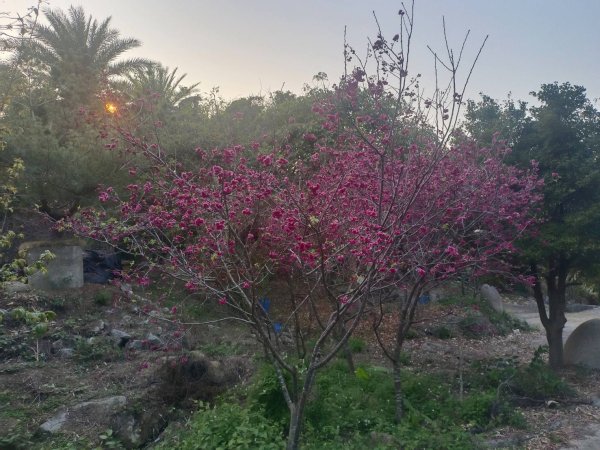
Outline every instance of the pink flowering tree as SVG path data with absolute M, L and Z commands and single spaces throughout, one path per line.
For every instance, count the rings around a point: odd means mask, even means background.
M 400 356 L 405 337 L 412 324 L 419 297 L 430 288 L 444 281 L 466 276 L 474 278 L 491 273 L 510 274 L 510 261 L 515 241 L 534 229 L 536 206 L 541 197 L 539 191 L 541 186 L 535 162 L 527 172 L 507 165 L 503 162 L 510 150 L 498 141 L 489 148 L 481 148 L 472 142 L 458 142 L 454 145 L 448 145 L 449 137 L 441 130 L 432 134 L 431 127 L 420 133 L 408 128 L 404 122 L 408 115 L 411 127 L 418 127 L 419 114 L 405 104 L 390 108 L 389 89 L 384 79 L 367 78 L 361 67 L 344 80 L 345 84 L 331 101 L 315 108 L 325 119 L 324 126 L 336 135 L 335 145 L 343 150 L 345 159 L 360 155 L 363 161 L 355 165 L 357 171 L 365 170 L 356 178 L 371 181 L 364 184 L 362 196 L 366 201 L 364 213 L 372 215 L 378 238 L 378 284 L 371 286 L 367 310 L 373 319 L 373 329 L 383 351 L 393 364 L 396 395 L 396 417 L 399 422 L 402 416 L 401 360 Z M 380 333 L 381 326 L 393 320 L 396 331 L 393 342 L 385 342 Z M 355 111 L 366 91 L 370 102 L 369 108 L 357 115 Z M 400 316 L 395 316 L 381 306 L 383 301 L 395 303 Z M 355 228 L 350 228 L 349 243 L 362 238 Z M 339 103 L 345 106 L 346 116 L 339 112 Z M 344 120 L 350 123 L 342 128 Z
M 512 240 L 532 223 L 529 211 L 537 183 L 534 173 L 519 172 L 502 164 L 503 148 L 481 149 L 468 143 L 450 147 L 452 122 L 459 112 L 462 95 L 456 89 L 421 100 L 414 82 L 408 82 L 408 36 L 385 41 L 380 34 L 369 50 L 378 62 L 376 76 L 367 76 L 368 63 L 362 60 L 358 68 L 344 77 L 331 98 L 313 106 L 322 121 L 322 133 L 303 136 L 313 151 L 298 156 L 291 148 L 267 149 L 258 144 L 246 148 L 238 146 L 212 151 L 197 149 L 198 167 L 190 171 L 165 158 L 165 151 L 119 126 L 122 140 L 108 144 L 137 155 L 133 160 L 142 161 L 147 181 L 130 184 L 124 194 L 106 186 L 99 195 L 106 208 L 87 209 L 68 224 L 79 234 L 107 242 L 144 258 L 148 263 L 144 272 L 129 275 L 142 284 L 150 284 L 154 270 L 184 282 L 186 288 L 222 307 L 226 317 L 249 326 L 276 370 L 290 413 L 288 449 L 298 449 L 304 409 L 317 373 L 342 349 L 367 312 L 375 313 L 374 332 L 388 319 L 379 302 L 392 291 L 407 293 L 396 298 L 401 314 L 395 342 L 381 342 L 394 367 L 397 384 L 397 407 L 401 408 L 399 352 L 414 315 L 417 298 L 427 286 L 467 270 L 472 274 L 497 268 L 502 256 L 511 250 Z M 263 299 L 267 284 L 284 281 L 287 285 L 286 294 L 272 299 L 269 306 Z M 412 32 L 412 13 L 403 9 L 400 14 L 403 33 Z M 451 77 L 456 77 L 457 61 L 450 61 Z M 347 59 L 353 51 L 346 46 Z
M 492 273 L 511 276 L 511 255 L 515 250 L 515 242 L 536 228 L 534 216 L 539 198 L 540 183 L 535 165 L 528 171 L 522 171 L 502 163 L 508 150 L 501 145 L 490 148 L 480 148 L 473 143 L 465 143 L 449 149 L 438 163 L 407 214 L 396 224 L 398 236 L 396 269 L 388 282 L 394 287 L 378 297 L 373 310 L 373 329 L 381 348 L 392 364 L 394 372 L 396 419 L 400 420 L 403 414 L 401 376 L 401 352 L 406 335 L 412 324 L 420 296 L 439 283 L 465 276 L 475 280 L 480 276 Z M 382 339 L 380 328 L 391 321 L 396 330 L 392 341 Z M 398 305 L 398 316 L 386 312 L 381 306 L 382 300 L 391 301 Z

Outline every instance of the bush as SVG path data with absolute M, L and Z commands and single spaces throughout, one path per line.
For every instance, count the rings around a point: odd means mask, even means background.
M 99 306 L 107 306 L 112 298 L 112 295 L 110 291 L 106 290 L 99 290 L 101 291 L 97 291 L 94 295 L 94 303 Z
M 461 402 L 454 393 L 452 382 L 449 377 L 403 371 L 403 386 L 405 415 L 400 425 L 394 422 L 394 389 L 392 377 L 387 369 L 369 366 L 359 366 L 355 373 L 349 373 L 346 362 L 340 360 L 323 369 L 317 376 L 314 394 L 307 405 L 302 448 L 308 450 L 365 449 L 422 449 L 437 448 L 460 450 L 474 448 L 473 434 L 501 425 L 523 426 L 523 419 L 504 397 L 497 398 L 498 386 L 507 374 L 504 369 L 515 365 L 481 367 L 481 380 L 492 386 L 484 387 L 484 383 L 473 384 L 471 391 Z M 227 394 L 214 409 L 202 403 L 200 410 L 190 421 L 185 432 L 165 433 L 166 441 L 158 448 L 171 449 L 221 448 L 225 449 L 258 448 L 262 449 L 283 448 L 289 417 L 289 411 L 281 393 L 279 383 L 272 366 L 263 366 L 257 373 L 252 384 L 245 388 L 238 388 Z M 242 405 L 238 404 L 240 397 L 245 400 Z
M 355 433 L 365 433 L 378 428 L 383 424 L 393 422 L 394 412 L 394 390 L 392 380 L 388 372 L 374 368 L 358 367 L 355 374 L 350 373 L 344 361 L 338 361 L 323 371 L 317 378 L 315 389 L 315 399 L 307 406 L 306 415 L 306 425 L 308 434 L 314 434 L 318 429 L 319 440 L 330 440 L 337 437 L 348 438 Z
M 270 421 L 261 414 L 249 408 L 234 404 L 220 404 L 212 408 L 200 402 L 200 409 L 189 422 L 189 428 L 185 433 L 181 433 L 176 437 L 177 443 L 170 441 L 158 446 L 158 448 L 167 449 L 176 448 L 182 450 L 211 449 L 236 449 L 243 450 L 252 449 L 279 450 L 285 447 L 285 441 L 279 425 Z
M 568 384 L 552 371 L 542 357 L 547 351 L 547 346 L 541 346 L 535 352 L 531 362 L 527 365 L 520 367 L 515 358 L 496 359 L 489 361 L 474 363 L 471 381 L 474 388 L 499 390 L 501 397 L 505 400 L 522 404 L 536 404 L 541 403 L 548 399 L 566 398 L 574 394 Z
M 440 326 L 433 328 L 431 331 L 432 336 L 437 337 L 435 338 L 446 340 L 444 339 L 449 339 L 453 336 L 452 332 L 448 327 L 444 326 Z
M 366 343 L 363 339 L 356 337 L 352 337 L 348 340 L 348 344 L 350 349 L 352 353 L 362 353 L 366 348 Z
M 522 397 L 527 400 L 532 399 L 540 402 L 548 399 L 565 398 L 575 395 L 573 389 L 553 371 L 543 359 L 543 355 L 548 352 L 548 346 L 540 346 L 535 352 L 532 360 L 529 365 L 517 371 L 514 381 L 511 386 L 512 391 L 517 395 Z
M 289 424 L 289 410 L 283 395 L 281 386 L 274 369 L 272 365 L 263 365 L 254 378 L 254 382 L 249 388 L 247 394 L 247 401 L 252 410 L 263 415 L 271 421 L 280 423 L 283 427 L 287 428 Z
M 497 334 L 497 330 L 490 320 L 485 316 L 481 314 L 470 314 L 459 321 L 458 326 L 463 336 L 473 339 L 478 339 L 483 337 L 490 336 Z

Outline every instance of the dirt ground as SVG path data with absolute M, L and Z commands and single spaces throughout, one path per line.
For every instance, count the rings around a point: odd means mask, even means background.
M 165 357 L 176 357 L 192 347 L 217 357 L 234 355 L 251 360 L 255 347 L 251 334 L 234 323 L 221 322 L 207 326 L 182 326 L 176 322 L 181 313 L 190 314 L 197 308 L 193 302 L 179 301 L 179 311 L 175 312 L 169 304 L 145 304 L 142 297 L 126 299 L 122 292 L 114 287 L 87 285 L 80 291 L 41 296 L 29 293 L 15 297 L 0 296 L 0 309 L 9 310 L 17 305 L 56 310 L 58 314 L 48 333 L 41 341 L 40 351 L 45 355 L 39 363 L 34 360 L 32 351 L 27 345 L 14 349 L 17 334 L 28 334 L 27 327 L 4 323 L 0 343 L 0 436 L 34 433 L 40 425 L 62 407 L 113 395 L 123 395 L 143 401 L 160 381 L 156 369 Z M 542 330 L 521 331 L 516 329 L 504 336 L 492 335 L 474 339 L 457 336 L 442 339 L 434 337 L 430 330 L 441 326 L 451 328 L 466 315 L 465 309 L 455 306 L 432 304 L 423 307 L 417 318 L 416 335 L 406 342 L 405 350 L 410 358 L 409 370 L 441 371 L 455 377 L 466 365 L 476 361 L 497 358 L 515 358 L 523 364 L 529 363 L 536 348 L 545 342 Z M 484 438 L 491 445 L 535 450 L 549 450 L 569 448 L 570 443 L 587 446 L 591 440 L 575 443 L 579 439 L 594 434 L 600 426 L 600 372 L 580 369 L 566 369 L 560 374 L 577 392 L 575 400 L 566 402 L 556 401 L 520 408 L 529 426 L 525 429 L 499 428 L 485 434 Z M 109 345 L 95 347 L 82 344 L 92 338 L 110 339 L 109 329 L 120 329 L 135 337 L 142 337 L 152 332 L 165 342 L 165 347 L 140 349 L 116 349 Z M 367 342 L 368 350 L 357 358 L 367 358 L 371 364 L 389 365 L 365 326 L 356 334 Z M 104 430 L 84 423 L 73 435 L 95 443 Z M 56 354 L 52 346 L 59 340 L 75 346 L 75 357 L 64 358 Z M 520 299 L 507 306 L 514 311 L 528 311 L 531 307 Z M 179 419 L 192 409 L 182 409 Z

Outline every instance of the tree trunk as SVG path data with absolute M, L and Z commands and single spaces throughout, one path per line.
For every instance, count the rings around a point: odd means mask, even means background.
M 548 342 L 549 348 L 549 364 L 552 369 L 559 369 L 564 366 L 563 351 L 563 326 L 553 327 L 546 329 L 546 334 Z
M 288 438 L 286 448 L 286 450 L 298 450 L 299 446 L 303 419 L 306 402 L 314 381 L 316 373 L 314 368 L 309 368 L 299 396 L 297 401 L 290 407 L 290 424 L 288 432 Z
M 564 367 L 563 348 L 563 331 L 565 323 L 567 322 L 565 314 L 566 306 L 566 282 L 568 274 L 568 260 L 564 255 L 560 254 L 548 259 L 548 270 L 544 277 L 546 281 L 548 293 L 548 311 L 546 307 L 538 273 L 537 265 L 532 264 L 532 271 L 536 279 L 534 287 L 534 295 L 538 308 L 542 324 L 546 332 L 549 350 L 549 364 L 552 369 L 558 369 Z
M 294 404 L 290 412 L 290 424 L 288 432 L 288 438 L 287 443 L 286 450 L 297 450 L 299 447 L 299 441 L 301 429 L 301 413 L 299 410 L 299 404 Z

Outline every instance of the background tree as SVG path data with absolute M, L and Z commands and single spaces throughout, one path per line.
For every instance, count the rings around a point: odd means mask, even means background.
M 477 102 L 468 99 L 466 106 L 464 129 L 472 139 L 483 145 L 490 145 L 494 139 L 494 135 L 498 133 L 501 139 L 505 140 L 509 146 L 513 147 L 528 120 L 527 113 L 527 103 L 523 101 L 519 101 L 515 102 L 510 96 L 501 103 L 485 94 L 481 94 L 481 100 Z
M 536 280 L 534 295 L 549 344 L 551 366 L 557 368 L 563 366 L 563 349 L 562 334 L 565 322 L 566 288 L 583 277 L 597 274 L 600 251 L 600 168 L 599 164 L 600 138 L 600 114 L 587 97 L 583 86 L 554 83 L 541 85 L 539 91 L 531 93 L 540 104 L 529 108 L 526 117 L 523 101 L 517 107 L 510 101 L 502 105 L 484 96 L 483 102 L 469 104 L 467 131 L 488 143 L 492 130 L 513 134 L 509 139 L 514 141 L 511 159 L 516 165 L 525 166 L 532 160 L 538 161 L 540 173 L 545 180 L 543 217 L 544 221 L 537 237 L 522 243 L 528 267 Z
M 110 17 L 100 22 L 86 15 L 82 7 L 71 6 L 66 13 L 61 10 L 45 10 L 44 15 L 49 24 L 40 26 L 37 32 L 37 38 L 31 49 L 31 58 L 43 64 L 43 69 L 49 76 L 52 87 L 56 89 L 65 110 L 74 113 L 81 106 L 88 107 L 108 80 L 117 76 L 123 76 L 134 70 L 149 66 L 151 63 L 147 60 L 138 58 L 130 59 L 118 59 L 126 52 L 141 45 L 137 39 L 120 37 L 119 31 L 110 27 Z
M 123 53 L 141 44 L 134 38 L 121 38 L 118 31 L 110 27 L 110 17 L 100 22 L 86 15 L 82 7 L 71 7 L 67 13 L 60 10 L 48 10 L 44 12 L 49 24 L 40 26 L 33 40 L 17 49 L 14 57 L 20 61 L 14 84 L 18 87 L 4 111 L 2 122 L 12 130 L 7 139 L 7 156 L 23 158 L 26 168 L 22 183 L 28 189 L 20 189 L 23 202 L 41 205 L 50 210 L 64 209 L 94 199 L 97 185 L 104 182 L 115 182 L 116 170 L 122 163 L 122 158 L 115 153 L 111 155 L 98 152 L 98 148 L 104 145 L 92 123 L 95 116 L 106 114 L 100 93 L 117 77 L 124 75 L 130 70 L 148 65 L 148 61 L 141 59 L 119 60 Z M 3 70 L 1 76 L 16 76 Z

